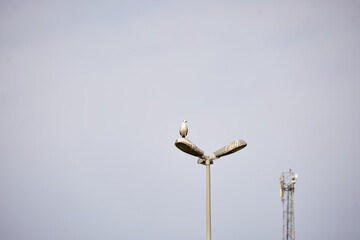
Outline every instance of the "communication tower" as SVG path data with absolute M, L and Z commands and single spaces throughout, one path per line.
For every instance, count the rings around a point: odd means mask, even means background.
M 280 175 L 279 180 L 280 178 L 280 195 L 283 207 L 283 231 L 282 240 L 295 240 L 295 235 L 294 212 L 294 193 L 296 189 L 295 185 L 298 177 L 298 175 L 293 173 L 290 168 L 288 172 L 284 172 Z

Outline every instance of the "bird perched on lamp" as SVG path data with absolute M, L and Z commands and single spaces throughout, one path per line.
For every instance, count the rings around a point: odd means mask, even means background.
M 186 124 L 188 122 L 185 120 L 183 120 L 180 127 L 179 132 L 182 137 L 185 138 L 188 132 L 188 128 Z

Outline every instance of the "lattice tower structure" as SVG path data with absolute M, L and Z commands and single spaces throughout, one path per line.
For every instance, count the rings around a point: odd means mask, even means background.
M 296 189 L 295 185 L 297 180 L 297 174 L 294 174 L 290 168 L 289 172 L 284 172 L 280 175 L 279 180 L 280 178 L 280 195 L 283 207 L 283 229 L 282 240 L 295 240 L 295 226 L 294 219 L 295 221 L 294 214 L 294 193 Z

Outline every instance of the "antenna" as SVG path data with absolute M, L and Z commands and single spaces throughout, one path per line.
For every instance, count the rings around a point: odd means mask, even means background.
M 294 213 L 294 198 L 295 186 L 298 176 L 298 175 L 293 173 L 290 168 L 288 172 L 283 172 L 280 176 L 279 178 L 280 182 L 280 195 L 283 207 L 283 235 L 282 240 L 295 240 L 295 236 Z

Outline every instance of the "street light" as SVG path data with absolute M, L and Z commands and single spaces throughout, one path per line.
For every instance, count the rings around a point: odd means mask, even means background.
M 195 156 L 199 158 L 197 163 L 199 164 L 206 165 L 206 232 L 207 240 L 211 240 L 211 212 L 210 189 L 210 164 L 213 164 L 213 160 L 220 158 L 220 157 L 228 155 L 236 152 L 247 146 L 246 142 L 242 140 L 236 140 L 221 148 L 215 152 L 213 156 L 204 155 L 204 151 L 199 148 L 188 139 L 184 138 L 180 138 L 175 141 L 175 146 L 185 153 Z

